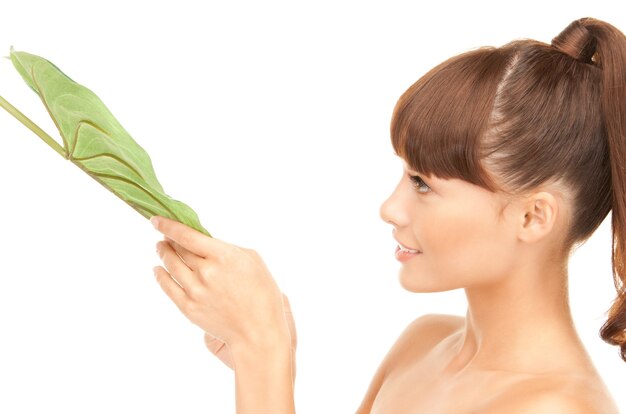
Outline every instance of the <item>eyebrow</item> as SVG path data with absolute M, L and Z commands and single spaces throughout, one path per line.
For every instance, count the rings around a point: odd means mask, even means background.
M 411 168 L 407 168 L 406 163 L 403 162 L 403 167 L 408 171 L 413 171 L 422 178 L 426 179 L 427 180 L 431 183 L 436 184 L 438 185 L 440 181 L 438 178 L 431 174 L 432 175 L 427 175 L 424 173 L 417 170 L 415 170 Z

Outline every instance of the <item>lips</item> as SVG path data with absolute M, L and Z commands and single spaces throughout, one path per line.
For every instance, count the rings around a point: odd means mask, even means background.
M 414 250 L 420 253 L 422 253 L 422 250 L 418 248 L 411 247 L 400 241 L 396 236 L 396 228 L 392 229 L 392 236 L 398 243 L 403 249 L 412 250 Z
M 419 252 L 421 252 L 421 249 L 410 247 L 401 242 L 396 238 L 394 236 L 394 238 L 403 249 L 407 250 L 411 250 Z
M 402 245 L 399 245 L 398 248 L 399 249 L 402 251 L 407 252 L 405 253 L 410 253 L 414 254 L 421 253 L 419 250 L 415 249 L 409 249 Z

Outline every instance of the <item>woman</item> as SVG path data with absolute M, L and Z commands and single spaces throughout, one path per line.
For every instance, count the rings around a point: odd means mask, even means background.
M 404 93 L 396 105 L 391 124 L 391 143 L 406 168 L 393 194 L 381 205 L 381 218 L 391 224 L 399 246 L 396 255 L 403 263 L 400 278 L 403 288 L 415 292 L 433 292 L 464 288 L 469 302 L 466 317 L 433 314 L 419 317 L 406 328 L 381 363 L 357 413 L 618 413 L 617 408 L 575 330 L 568 303 L 567 264 L 570 253 L 593 233 L 611 210 L 614 235 L 613 269 L 618 295 L 599 334 L 606 342 L 619 346 L 621 358 L 626 361 L 626 248 L 626 38 L 617 28 L 596 19 L 585 18 L 572 22 L 549 45 L 531 40 L 518 40 L 498 48 L 485 47 L 450 58 L 427 73 Z M 257 252 L 205 236 L 173 220 L 157 216 L 156 228 L 166 236 L 157 246 L 166 268 L 154 268 L 158 282 L 184 314 L 204 330 L 208 348 L 235 370 L 237 412 L 293 413 L 296 333 L 287 302 Z

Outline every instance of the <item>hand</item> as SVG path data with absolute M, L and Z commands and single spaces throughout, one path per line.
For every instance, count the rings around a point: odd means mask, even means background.
M 226 344 L 230 351 L 237 352 L 241 349 L 267 347 L 282 343 L 291 344 L 288 322 L 285 315 L 282 294 L 260 256 L 253 250 L 240 247 L 205 235 L 177 221 L 157 215 L 158 222 L 154 227 L 166 236 L 164 241 L 157 242 L 157 250 L 166 267 L 155 266 L 155 276 L 164 291 L 189 320 L 212 337 Z
M 232 369 L 234 369 L 234 363 L 229 348 L 224 342 L 205 332 L 204 335 L 204 340 L 206 347 L 226 365 Z M 293 379 L 295 382 L 296 370 L 296 362 L 297 334 L 295 324 L 290 306 L 289 300 L 285 294 L 282 294 L 285 317 L 287 318 L 288 327 L 290 331 L 291 341 L 292 362 L 293 374 Z

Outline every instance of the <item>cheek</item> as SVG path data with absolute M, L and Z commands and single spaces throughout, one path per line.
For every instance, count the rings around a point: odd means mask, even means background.
M 477 212 L 475 214 L 468 210 L 450 209 L 446 211 L 440 209 L 431 217 L 421 217 L 414 231 L 424 251 L 424 255 L 406 263 L 400 270 L 400 281 L 405 289 L 418 292 L 443 291 L 492 282 L 505 273 L 510 261 L 510 247 L 502 236 L 503 228 L 498 226 L 493 217 L 487 216 L 482 210 L 482 215 Z
M 486 240 L 493 239 L 495 231 L 493 225 L 483 216 L 479 212 L 455 206 L 454 208 L 441 208 L 428 220 L 418 222 L 423 225 L 424 250 L 430 252 L 443 264 L 447 263 L 452 265 L 457 262 L 463 263 L 467 260 L 460 261 L 461 258 L 466 259 L 477 253 Z

